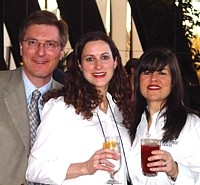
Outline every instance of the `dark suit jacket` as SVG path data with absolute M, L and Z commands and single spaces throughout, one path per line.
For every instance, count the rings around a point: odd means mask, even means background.
M 26 184 L 25 175 L 26 170 L 28 161 L 29 151 L 29 123 L 27 109 L 27 105 L 25 91 L 21 73 L 21 68 L 11 71 L 0 71 L 0 185 L 17 185 Z M 53 80 L 52 88 L 57 88 L 61 87 L 61 84 Z

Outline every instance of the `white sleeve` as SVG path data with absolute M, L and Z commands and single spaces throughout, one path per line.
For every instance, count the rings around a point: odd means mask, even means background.
M 63 121 L 64 123 L 63 116 L 64 118 L 68 115 L 63 115 L 66 108 L 63 102 L 56 103 L 56 100 L 51 99 L 45 105 L 43 109 L 41 123 L 37 131 L 37 136 L 36 141 L 30 153 L 28 167 L 26 173 L 26 177 L 28 181 L 49 184 L 62 184 L 65 179 L 68 168 L 70 164 L 66 160 L 62 155 L 62 148 L 64 141 L 58 136 L 62 133 L 61 131 L 66 128 L 63 128 Z
M 188 117 L 187 122 L 183 131 L 184 142 L 182 142 L 181 151 L 183 152 L 179 152 L 179 155 L 177 160 L 179 168 L 179 173 L 175 183 L 175 185 L 181 185 L 185 184 L 192 185 L 199 185 L 200 179 L 200 157 L 199 159 L 200 153 L 200 118 L 194 115 Z

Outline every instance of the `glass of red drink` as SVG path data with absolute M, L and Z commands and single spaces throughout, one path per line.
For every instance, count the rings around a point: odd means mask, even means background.
M 149 157 L 153 154 L 150 153 L 154 150 L 159 150 L 160 148 L 160 140 L 158 139 L 144 138 L 146 139 L 141 139 L 141 161 L 142 171 L 145 176 L 156 176 L 157 174 L 157 172 L 154 172 L 150 171 L 149 167 L 147 167 L 147 163 L 149 163 L 148 158 Z

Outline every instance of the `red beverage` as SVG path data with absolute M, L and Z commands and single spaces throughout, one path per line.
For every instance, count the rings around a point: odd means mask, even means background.
M 155 172 L 150 171 L 149 167 L 147 167 L 147 163 L 149 163 L 148 158 L 149 157 L 153 154 L 150 153 L 154 150 L 159 150 L 160 148 L 160 140 L 150 139 L 151 140 L 147 139 L 149 140 L 145 139 L 142 139 L 141 146 L 141 162 L 143 174 L 147 176 L 155 176 L 158 174 Z

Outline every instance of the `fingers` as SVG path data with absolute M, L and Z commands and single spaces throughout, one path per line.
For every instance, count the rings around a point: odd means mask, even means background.
M 178 175 L 179 171 L 177 162 L 175 161 L 174 160 L 169 152 L 162 150 L 156 150 L 152 151 L 152 156 L 148 158 L 149 162 L 147 165 L 150 169 L 150 171 L 155 172 L 165 172 L 169 178 L 174 179 L 176 179 Z
M 163 167 L 166 167 L 167 165 L 167 161 L 163 161 Z
M 111 168 L 115 167 L 114 166 L 109 160 L 111 159 L 115 160 L 119 160 L 120 156 L 120 154 L 112 150 L 107 149 L 103 149 L 101 155 L 100 153 L 98 157 L 99 161 L 99 164 L 110 167 Z
M 178 173 L 178 168 L 177 164 L 174 160 L 169 152 L 161 150 L 157 150 L 152 152 L 153 155 L 152 156 L 148 158 L 149 162 L 147 165 L 150 169 L 151 171 L 158 172 L 166 172 L 168 176 L 177 177 Z
M 104 163 L 102 162 L 101 159 L 100 157 L 99 162 L 100 165 Z
M 95 173 L 98 170 L 102 170 L 110 172 L 113 171 L 114 165 L 109 161 L 110 159 L 119 160 L 120 156 L 120 154 L 112 150 L 106 149 L 102 149 L 97 151 L 96 151 L 92 157 L 87 161 L 86 160 L 86 165 L 88 173 L 91 174 Z
M 97 158 L 100 159 L 104 159 L 105 162 L 105 159 L 111 159 L 118 160 L 120 157 L 120 153 L 117 152 L 113 150 L 107 149 L 102 149 L 100 150 L 98 151 L 100 152 L 96 152 Z
M 106 159 L 100 159 L 99 162 L 100 166 L 101 165 L 100 169 L 103 170 L 108 171 L 112 171 L 115 166 L 113 165 L 115 164 L 113 164 L 109 161 Z

